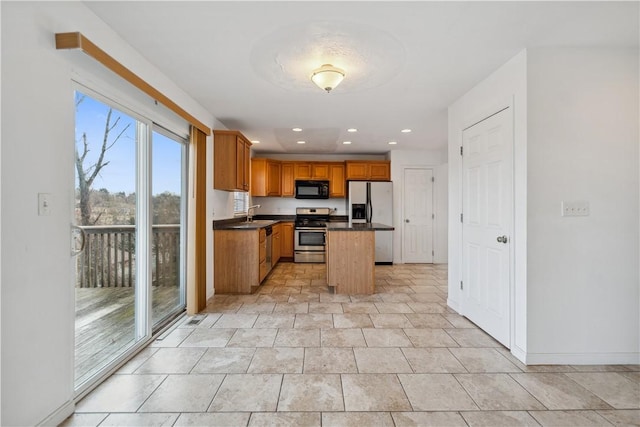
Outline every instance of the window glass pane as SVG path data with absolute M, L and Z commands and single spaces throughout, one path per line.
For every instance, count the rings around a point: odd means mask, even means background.
M 184 271 L 183 260 L 181 256 L 185 229 L 184 219 L 185 199 L 183 187 L 185 175 L 184 171 L 186 148 L 186 143 L 166 136 L 162 133 L 152 132 L 152 251 L 151 255 L 152 287 L 152 326 L 158 325 L 184 308 L 184 300 L 183 296 L 184 288 Z
M 137 220 L 136 191 L 136 158 L 137 146 L 142 142 L 137 140 L 137 128 L 146 126 L 124 112 L 80 92 L 75 92 L 76 111 L 75 124 L 75 224 L 84 236 L 84 247 L 75 258 L 75 384 L 76 388 L 88 381 L 134 345 L 137 339 L 135 326 L 136 274 L 136 224 Z
M 234 214 L 246 214 L 248 205 L 248 192 L 234 192 Z

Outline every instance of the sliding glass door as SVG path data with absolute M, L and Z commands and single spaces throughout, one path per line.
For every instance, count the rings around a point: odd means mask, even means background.
M 89 90 L 75 91 L 76 119 L 75 164 L 75 213 L 72 223 L 74 244 L 75 338 L 75 386 L 77 391 L 83 390 L 150 339 L 153 329 L 159 327 L 185 308 L 185 263 L 186 157 L 187 147 L 184 141 Z
M 186 158 L 187 142 L 165 130 L 155 127 L 152 136 L 152 247 L 153 254 L 152 275 L 152 325 L 157 328 L 169 320 L 176 314 L 185 309 L 185 273 L 186 203 Z

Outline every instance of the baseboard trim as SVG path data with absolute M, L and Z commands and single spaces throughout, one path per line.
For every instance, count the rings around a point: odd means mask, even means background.
M 525 364 L 530 365 L 555 364 L 564 365 L 568 364 L 573 365 L 607 365 L 630 364 L 640 364 L 640 353 L 525 353 Z
M 516 345 L 513 345 L 511 349 L 510 350 L 511 354 L 523 363 L 526 363 L 527 353 Z
M 73 400 L 69 400 L 59 408 L 38 424 L 38 426 L 58 426 L 71 415 L 75 412 L 75 404 Z
M 458 302 L 450 299 L 448 297 L 447 302 L 447 306 L 454 310 L 458 313 L 460 314 L 460 308 Z

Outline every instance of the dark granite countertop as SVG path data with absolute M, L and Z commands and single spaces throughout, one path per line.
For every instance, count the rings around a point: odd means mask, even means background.
M 234 218 L 218 220 L 214 220 L 212 225 L 214 230 L 237 230 L 258 229 L 281 222 L 295 222 L 296 215 L 261 214 L 253 216 L 253 222 L 246 222 L 246 218 L 245 216 Z M 329 224 L 346 224 L 348 220 L 348 216 L 338 215 L 330 216 Z
M 345 231 L 390 231 L 394 230 L 394 227 L 378 223 L 361 223 L 339 222 L 329 222 L 327 226 L 328 231 L 336 230 Z
M 213 226 L 214 230 L 255 230 L 279 223 L 281 221 L 273 220 L 254 220 L 250 222 L 246 222 L 246 220 L 239 220 L 241 221 L 229 222 L 221 224 L 214 222 Z

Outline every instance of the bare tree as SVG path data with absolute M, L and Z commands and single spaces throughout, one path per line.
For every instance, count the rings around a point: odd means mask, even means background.
M 109 108 L 106 118 L 103 136 L 99 155 L 97 159 L 93 164 L 86 166 L 85 161 L 90 150 L 86 132 L 83 132 L 81 138 L 82 149 L 80 153 L 78 140 L 75 149 L 75 164 L 78 178 L 80 205 L 80 219 L 81 225 L 94 225 L 100 219 L 100 213 L 95 219 L 91 219 L 92 210 L 90 198 L 91 194 L 91 188 L 95 179 L 104 167 L 108 165 L 109 161 L 105 159 L 105 154 L 123 135 L 130 125 L 129 123 L 118 133 L 116 137 L 110 140 L 110 135 L 118 125 L 121 117 L 116 117 L 112 124 L 112 117 L 113 109 Z M 76 103 L 76 108 L 80 105 L 86 96 L 81 96 Z

